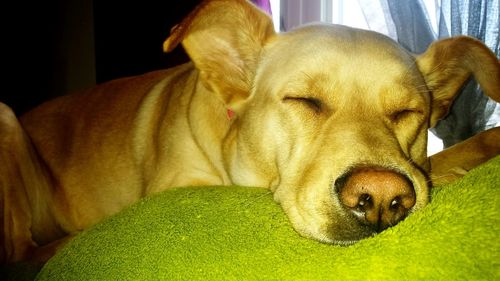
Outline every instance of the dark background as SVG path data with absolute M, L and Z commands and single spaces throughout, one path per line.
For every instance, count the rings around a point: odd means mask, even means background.
M 170 29 L 192 10 L 200 0 L 154 1 L 150 0 L 134 1 L 102 0 L 98 1 L 86 0 L 49 0 L 47 1 L 14 1 L 4 3 L 2 10 L 3 72 L 3 88 L 0 92 L 0 101 L 6 103 L 19 115 L 48 99 L 87 88 L 99 83 L 115 78 L 141 74 L 152 70 L 170 67 L 189 60 L 180 46 L 170 54 L 164 54 L 162 48 L 163 41 L 168 37 Z

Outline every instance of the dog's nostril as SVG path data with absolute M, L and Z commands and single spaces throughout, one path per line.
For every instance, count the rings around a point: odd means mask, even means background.
M 401 198 L 400 196 L 396 196 L 398 197 L 394 198 L 390 204 L 389 208 L 394 211 L 399 209 L 401 207 L 405 208 L 403 207 L 405 206 L 401 206 L 402 203 Z
M 388 227 L 396 224 L 404 218 L 415 204 L 416 200 L 416 196 L 411 182 L 403 175 L 386 169 L 376 168 L 364 168 L 355 170 L 338 182 L 337 189 L 339 193 L 341 203 L 357 218 L 363 223 L 370 226 L 376 231 L 380 231 Z
M 371 200 L 372 200 L 370 195 L 368 194 L 362 194 L 359 198 L 358 206 L 358 210 L 363 212 L 366 211 L 367 208 L 371 208 L 372 203 Z

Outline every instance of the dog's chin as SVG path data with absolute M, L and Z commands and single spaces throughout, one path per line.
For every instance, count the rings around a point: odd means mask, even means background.
M 343 246 L 349 246 L 355 244 L 361 240 L 372 237 L 378 234 L 378 232 L 365 225 L 353 220 L 343 224 L 334 223 L 330 223 L 322 227 L 298 228 L 296 226 L 295 230 L 302 236 L 322 243 Z
M 335 239 L 331 240 L 329 243 L 334 245 L 343 246 L 350 246 L 355 244 L 362 240 L 375 236 L 377 233 L 375 232 L 370 233 L 372 234 L 360 236 L 355 238 L 351 238 Z
M 367 238 L 375 236 L 377 232 L 362 227 L 358 229 L 351 229 L 343 233 L 339 233 L 339 231 L 331 232 L 328 239 L 327 243 L 335 245 L 344 246 L 349 246 L 355 244 L 360 241 Z
M 313 235 L 302 235 L 305 236 L 305 237 L 322 243 L 335 245 L 340 246 L 350 246 L 355 244 L 364 239 L 366 239 L 374 236 L 378 234 L 375 232 L 364 232 L 362 233 L 356 234 L 348 236 L 342 237 L 338 235 L 326 234 L 322 235 L 322 234 L 311 236 Z

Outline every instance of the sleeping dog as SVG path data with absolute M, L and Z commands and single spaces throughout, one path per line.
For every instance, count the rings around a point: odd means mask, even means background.
M 61 97 L 41 105 L 18 120 L 7 106 L 0 105 L 0 121 L 1 261 L 45 260 L 74 235 L 144 197 L 174 187 L 200 185 L 242 185 L 268 187 L 300 235 L 328 243 L 349 244 L 393 226 L 410 214 L 424 207 L 429 201 L 430 179 L 441 183 L 451 181 L 470 169 L 500 153 L 500 130 L 492 129 L 429 159 L 426 154 L 427 133 L 447 112 L 463 82 L 473 75 L 487 94 L 496 101 L 500 101 L 500 65 L 494 54 L 479 41 L 464 36 L 437 41 L 422 55 L 413 56 L 389 38 L 373 32 L 333 25 L 308 25 L 283 34 L 276 34 L 269 16 L 244 0 L 214 0 L 203 2 L 184 20 L 174 28 L 163 46 L 166 52 L 181 43 L 193 62 L 173 68 L 109 82 L 82 93 Z

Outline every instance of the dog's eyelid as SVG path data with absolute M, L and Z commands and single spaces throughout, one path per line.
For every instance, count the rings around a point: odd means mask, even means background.
M 416 108 L 407 108 L 405 109 L 397 110 L 389 114 L 389 118 L 394 122 L 397 122 L 413 114 L 423 114 L 423 110 Z
M 291 96 L 286 96 L 282 99 L 284 102 L 289 101 L 296 101 L 301 102 L 305 104 L 313 110 L 318 113 L 320 113 L 323 109 L 323 104 L 321 100 L 313 97 L 309 97 Z

